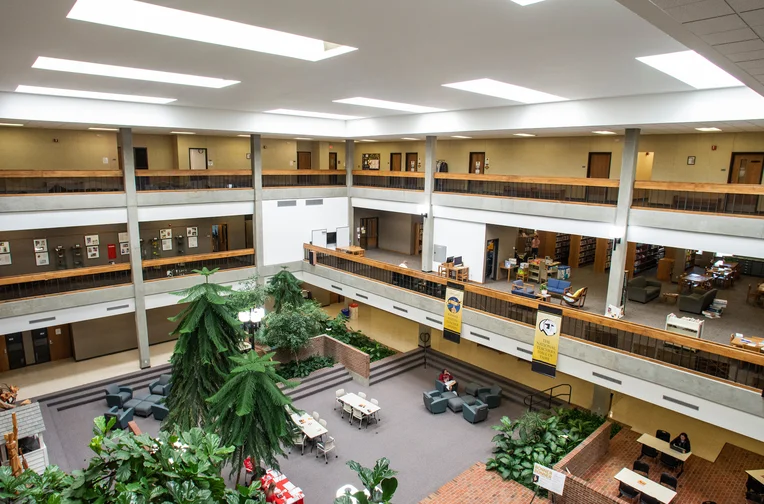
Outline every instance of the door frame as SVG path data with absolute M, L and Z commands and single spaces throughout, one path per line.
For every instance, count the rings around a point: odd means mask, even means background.
M 734 166 L 734 162 L 735 156 L 742 155 L 760 155 L 764 156 L 764 152 L 731 152 L 730 165 L 728 171 L 727 184 L 732 184 L 731 179 Z M 764 179 L 764 162 L 763 164 L 762 175 L 759 181 L 760 185 Z
M 370 227 L 369 225 L 364 226 L 364 221 L 369 222 L 367 221 L 373 220 L 377 223 L 375 225 L 376 237 L 375 235 L 376 244 L 375 249 L 380 249 L 379 238 L 380 231 L 379 228 L 379 219 L 378 215 L 373 217 L 362 217 L 359 222 L 361 227 L 366 227 L 366 233 L 362 234 L 359 240 L 359 244 L 363 249 L 368 249 L 368 231 Z M 364 245 L 366 245 L 365 247 L 362 245 L 360 239 L 365 241 Z
M 206 147 L 204 148 L 189 148 L 189 170 L 191 170 L 191 151 L 194 150 L 198 150 L 196 151 L 202 150 L 204 151 L 205 159 L 205 163 L 204 170 L 207 170 L 209 166 L 208 152 Z M 193 170 L 196 171 L 202 171 L 200 170 Z
M 394 171 L 393 168 L 393 157 L 398 155 L 401 159 L 400 167 L 402 172 L 404 161 L 403 154 L 400 152 L 391 152 L 389 161 L 390 167 L 390 171 Z M 394 170 L 397 171 L 399 170 Z
M 135 160 L 136 156 L 135 153 L 137 149 L 142 149 L 146 151 L 146 166 L 145 168 L 141 168 L 135 167 L 136 170 L 141 169 L 141 170 L 145 169 L 148 170 L 149 166 L 148 147 L 133 147 L 134 163 L 135 165 Z M 190 158 L 189 160 L 189 169 L 190 167 Z
M 487 272 L 486 279 L 497 280 L 498 278 L 499 254 L 499 248 L 500 238 L 494 238 L 486 240 L 486 248 L 485 252 L 486 256 L 486 265 L 487 267 L 487 262 L 488 246 L 491 242 L 495 242 L 494 254 L 493 267 L 491 272 Z
M 329 169 L 332 170 L 336 170 L 338 169 L 338 165 L 337 152 L 329 152 Z M 332 157 L 334 160 L 334 168 L 332 168 Z
M 593 155 L 601 155 L 606 154 L 610 156 L 610 164 L 609 162 L 607 177 L 602 177 L 609 179 L 612 167 L 612 152 L 588 152 L 587 171 L 586 178 L 593 178 L 590 176 L 591 166 L 591 160 Z
M 297 170 L 312 170 L 312 151 L 297 151 Z M 306 154 L 310 155 L 310 158 L 311 164 L 310 168 L 300 168 L 300 154 Z
M 418 152 L 406 152 L 404 157 L 403 160 L 405 160 L 405 170 L 401 170 L 404 171 L 410 171 L 410 167 L 408 161 L 408 157 L 411 155 L 415 156 L 415 162 L 414 171 L 418 171 L 418 164 L 419 156 Z
M 485 151 L 472 151 L 469 153 L 468 164 L 468 173 L 476 173 L 472 171 L 473 167 L 472 160 L 473 154 L 477 155 L 481 154 L 483 155 L 483 159 L 481 167 L 482 173 L 485 174 L 485 161 L 486 155 Z

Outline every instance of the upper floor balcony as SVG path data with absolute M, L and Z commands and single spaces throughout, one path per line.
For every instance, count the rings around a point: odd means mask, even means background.
M 6 170 L 0 172 L 0 195 L 48 195 L 98 193 L 119 193 L 124 192 L 124 176 L 121 170 L 76 171 L 72 170 Z

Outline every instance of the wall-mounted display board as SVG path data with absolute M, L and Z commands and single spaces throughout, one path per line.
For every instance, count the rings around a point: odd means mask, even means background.
M 170 229 L 161 229 L 160 232 L 160 238 L 164 240 L 165 239 L 171 239 L 172 237 L 172 230 Z
M 194 237 L 198 236 L 198 228 L 196 227 L 187 227 L 187 236 L 190 237 Z
M 121 255 L 129 255 L 130 252 L 129 243 L 120 243 L 120 251 Z
M 47 244 L 47 239 L 34 239 L 34 249 L 36 253 L 39 252 L 46 252 L 48 251 Z
M 5 254 L 10 253 L 10 243 L 6 241 L 2 242 L 0 242 L 0 254 Z
M 129 240 L 129 236 L 127 232 L 122 232 L 118 233 L 118 241 L 121 242 L 128 242 Z
M 85 235 L 85 245 L 88 246 L 95 246 L 100 244 L 99 236 L 97 235 Z
M 49 256 L 47 252 L 38 252 L 35 254 L 36 264 L 38 266 L 45 266 L 49 265 Z
M 188 248 L 197 248 L 198 246 L 198 237 L 196 236 L 190 236 L 189 234 L 188 239 Z
M 87 249 L 87 258 L 90 259 L 95 259 L 100 257 L 99 247 L 97 246 L 88 246 Z
M 167 251 L 172 250 L 172 240 L 170 239 L 162 239 L 162 249 L 163 251 Z
M 380 170 L 380 161 L 381 157 L 379 153 L 367 153 L 362 155 L 362 170 Z
M 11 259 L 11 254 L 0 254 L 0 266 L 6 265 L 10 265 L 12 264 Z

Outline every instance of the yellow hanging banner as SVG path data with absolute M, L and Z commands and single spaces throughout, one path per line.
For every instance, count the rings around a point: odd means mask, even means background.
M 552 377 L 556 377 L 556 369 L 558 357 L 559 339 L 562 322 L 562 311 L 554 308 L 540 306 L 537 312 L 531 370 Z
M 464 292 L 463 285 L 448 283 L 446 291 L 443 329 L 443 338 L 456 343 L 460 343 L 460 339 L 462 323 L 462 316 Z

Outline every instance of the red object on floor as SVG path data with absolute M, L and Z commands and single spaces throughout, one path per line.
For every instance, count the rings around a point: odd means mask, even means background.
M 266 473 L 261 479 L 261 487 L 264 489 L 274 483 L 280 494 L 273 502 L 280 504 L 304 504 L 304 495 L 301 489 L 290 483 L 286 476 L 271 469 L 267 469 Z

